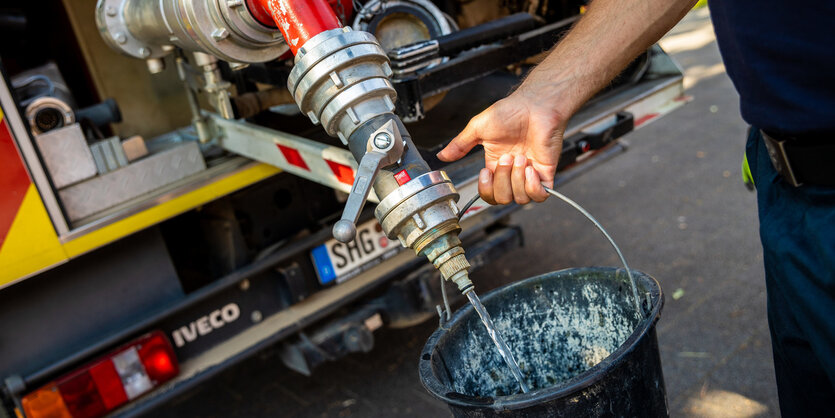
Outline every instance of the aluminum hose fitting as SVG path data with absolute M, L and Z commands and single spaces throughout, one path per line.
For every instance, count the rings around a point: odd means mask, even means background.
M 315 124 L 320 124 L 330 136 L 338 136 L 346 145 L 352 133 L 363 124 L 375 117 L 393 112 L 396 93 L 389 79 L 392 73 L 387 56 L 373 35 L 345 27 L 322 32 L 309 39 L 297 52 L 294 66 L 288 79 L 288 87 L 301 111 Z
M 150 64 L 172 51 L 174 46 L 193 52 L 202 52 L 233 63 L 253 63 L 274 60 L 289 50 L 279 29 L 265 25 L 254 18 L 244 0 L 98 0 L 96 11 L 96 22 L 103 39 L 114 49 L 132 57 L 149 60 L 149 69 L 162 68 Z
M 456 205 L 459 196 L 448 176 L 443 171 L 432 171 L 420 176 L 391 192 L 379 203 L 374 214 L 391 240 L 397 238 L 404 247 L 412 248 L 417 254 L 426 256 L 440 272 L 445 280 L 453 281 L 462 293 L 466 293 L 473 287 L 468 275 L 469 264 L 467 260 L 458 235 L 461 229 L 458 219 L 458 209 Z

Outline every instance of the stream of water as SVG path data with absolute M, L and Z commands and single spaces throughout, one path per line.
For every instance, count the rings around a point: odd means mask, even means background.
M 520 386 L 522 392 L 527 393 L 529 390 L 527 386 L 523 375 L 512 353 L 502 337 L 497 331 L 489 314 L 474 291 L 467 292 L 467 297 L 480 317 L 482 322 L 486 329 L 488 334 L 493 341 L 502 357 Z

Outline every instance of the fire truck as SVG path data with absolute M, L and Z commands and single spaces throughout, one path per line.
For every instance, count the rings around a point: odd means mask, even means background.
M 522 232 L 508 221 L 518 205 L 492 207 L 476 199 L 476 177 L 484 162 L 481 149 L 450 165 L 433 156 L 477 113 L 508 93 L 585 11 L 584 0 L 47 0 L 0 7 L 0 109 L 0 416 L 87 417 L 146 414 L 260 350 L 277 348 L 286 367 L 307 375 L 323 362 L 374 349 L 374 331 L 382 327 L 407 327 L 436 317 L 447 284 L 451 297 L 474 286 L 468 274 L 522 245 Z M 623 136 L 685 103 L 681 69 L 656 45 L 641 56 L 569 121 L 556 186 L 627 149 Z M 463 214 L 464 202 L 475 201 Z

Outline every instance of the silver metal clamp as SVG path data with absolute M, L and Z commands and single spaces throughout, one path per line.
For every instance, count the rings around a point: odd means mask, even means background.
M 315 124 L 320 124 L 329 135 L 339 137 L 345 145 L 351 135 L 365 123 L 375 117 L 392 113 L 395 107 L 396 92 L 389 78 L 392 74 L 388 58 L 374 36 L 365 32 L 353 31 L 346 27 L 322 32 L 310 39 L 299 50 L 295 58 L 295 64 L 288 78 L 288 87 L 301 111 Z

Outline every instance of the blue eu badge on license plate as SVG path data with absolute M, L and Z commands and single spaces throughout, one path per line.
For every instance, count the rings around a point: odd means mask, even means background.
M 335 280 L 337 276 L 329 255 L 326 244 L 322 244 L 314 248 L 311 253 L 314 261 L 314 264 L 322 284 L 327 284 Z

